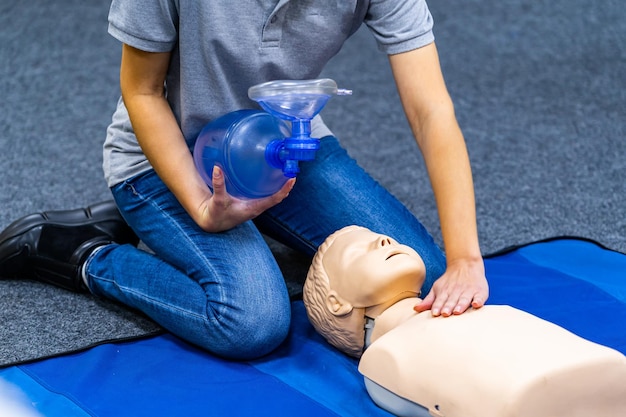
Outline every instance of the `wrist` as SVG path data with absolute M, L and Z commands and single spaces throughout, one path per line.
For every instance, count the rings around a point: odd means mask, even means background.
M 455 247 L 450 248 L 446 247 L 445 254 L 446 252 L 446 258 L 448 263 L 464 262 L 467 263 L 482 262 L 483 258 L 477 241 L 476 243 L 469 244 L 462 247 L 454 248 Z

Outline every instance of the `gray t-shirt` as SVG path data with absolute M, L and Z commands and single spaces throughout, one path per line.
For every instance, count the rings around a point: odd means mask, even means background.
M 381 50 L 388 54 L 400 53 L 421 47 L 433 41 L 432 18 L 424 0 L 232 0 L 222 1 L 200 0 L 112 0 L 109 16 L 109 33 L 120 41 L 138 49 L 151 52 L 172 52 L 171 61 L 166 80 L 167 97 L 190 149 L 203 125 L 228 112 L 240 109 L 259 107 L 246 96 L 249 87 L 266 81 L 282 79 L 316 79 L 326 64 L 340 49 L 346 40 L 364 23 L 370 28 Z M 151 168 L 136 139 L 124 104 L 120 98 L 104 146 L 104 173 L 108 185 L 112 186 Z M 317 116 L 313 123 L 313 137 L 323 137 L 331 133 Z

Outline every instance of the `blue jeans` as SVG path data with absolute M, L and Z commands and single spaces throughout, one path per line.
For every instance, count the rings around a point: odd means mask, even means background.
M 282 274 L 261 232 L 295 249 L 312 256 L 328 235 L 344 226 L 356 224 L 387 235 L 414 248 L 423 257 L 427 270 L 427 278 L 422 293 L 429 291 L 432 284 L 445 270 L 445 259 L 443 253 L 417 219 L 397 200 L 367 174 L 345 151 L 334 137 L 325 137 L 314 161 L 303 163 L 294 188 L 286 199 L 257 218 L 222 233 L 203 232 L 188 215 L 153 170 L 113 186 L 112 192 L 120 210 L 127 222 L 154 254 L 141 250 L 130 245 L 108 245 L 94 255 L 87 265 L 89 287 L 94 294 L 115 300 L 143 312 L 169 331 L 186 340 L 221 356 L 244 359 L 262 356 L 277 347 L 287 335 L 290 319 L 290 301 Z

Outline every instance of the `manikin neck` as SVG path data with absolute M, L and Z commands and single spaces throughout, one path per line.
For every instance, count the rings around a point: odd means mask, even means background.
M 413 294 L 408 298 L 405 293 L 403 297 L 396 297 L 394 301 L 371 307 L 365 309 L 365 316 L 369 319 L 366 328 L 366 348 L 377 339 L 386 333 L 417 314 L 413 308 L 417 303 L 419 299 Z

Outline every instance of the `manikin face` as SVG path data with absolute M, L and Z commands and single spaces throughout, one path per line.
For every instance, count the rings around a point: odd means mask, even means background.
M 389 237 L 375 233 L 367 229 L 359 228 L 339 235 L 327 250 L 322 261 L 330 282 L 330 288 L 355 307 L 364 308 L 378 305 L 397 297 L 400 293 L 407 293 L 407 297 L 412 296 L 417 296 L 424 281 L 425 275 L 425 267 L 421 258 L 412 248 L 398 243 Z

